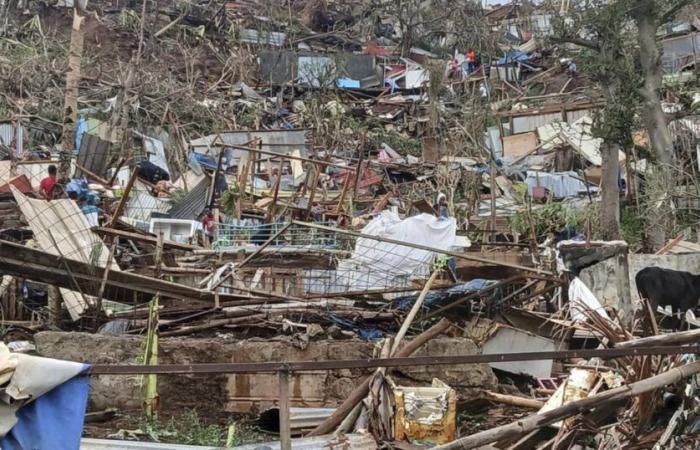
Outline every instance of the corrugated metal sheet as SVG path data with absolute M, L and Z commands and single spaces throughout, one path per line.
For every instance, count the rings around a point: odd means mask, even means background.
M 482 354 L 509 353 L 514 353 L 526 351 L 536 348 L 542 351 L 556 351 L 557 347 L 554 341 L 517 329 L 506 326 L 499 326 L 497 329 L 482 346 Z M 516 374 L 524 373 L 532 376 L 536 378 L 547 378 L 551 376 L 553 360 L 539 360 L 541 361 L 513 362 L 498 362 L 488 364 L 493 368 Z
M 694 61 L 700 51 L 700 33 L 695 33 L 669 39 L 662 41 L 663 50 L 662 55 L 662 64 L 664 69 L 667 73 L 678 72 L 686 66 Z
M 109 250 L 95 233 L 91 231 L 89 222 L 76 203 L 68 199 L 54 200 L 50 202 L 36 199 L 30 199 L 12 187 L 13 194 L 24 216 L 28 222 L 42 250 L 54 255 L 59 255 L 68 259 L 93 264 L 100 267 L 106 267 Z M 90 303 L 95 302 L 93 298 L 61 287 L 61 292 L 65 305 L 73 320 L 79 319 Z M 112 264 L 111 271 L 120 271 L 118 265 Z
M 108 161 L 110 149 L 110 142 L 102 139 L 95 135 L 86 133 L 82 136 L 80 148 L 77 159 L 77 163 L 81 166 L 93 173 L 100 176 L 104 176 L 105 167 Z M 75 176 L 79 177 L 88 176 L 81 169 L 76 169 Z
M 376 443 L 370 434 L 351 433 L 340 436 L 327 435 L 323 436 L 292 439 L 292 450 L 374 450 L 378 448 Z M 130 441 L 82 438 L 80 450 L 225 450 L 221 447 L 199 446 Z M 279 441 L 246 445 L 231 448 L 230 450 L 255 450 L 262 449 L 279 450 L 281 446 Z
M 350 78 L 356 80 L 362 80 L 377 76 L 376 56 L 367 54 L 338 53 L 331 55 L 322 53 L 306 52 L 295 53 L 287 51 L 270 50 L 258 52 L 258 61 L 260 68 L 261 80 L 274 84 L 282 84 L 298 78 L 312 86 L 318 87 L 319 84 L 314 82 L 323 74 L 325 78 L 331 78 L 328 82 L 333 82 L 335 78 Z M 329 69 L 333 69 L 332 77 L 328 77 L 326 73 Z
M 209 190 L 211 179 L 210 177 L 206 177 L 184 196 L 183 198 L 170 209 L 169 214 L 171 218 L 187 220 L 196 220 L 206 207 L 207 198 L 207 194 Z
M 573 123 L 584 117 L 588 116 L 592 116 L 592 111 L 587 109 L 581 109 L 583 110 L 567 111 L 566 115 L 568 124 L 569 123 Z
M 331 408 L 289 407 L 290 421 L 290 426 L 291 430 L 310 430 L 316 427 L 326 419 L 331 416 L 336 408 Z M 261 429 L 275 433 L 279 433 L 279 407 L 273 407 L 263 411 L 258 417 L 257 422 Z
M 240 41 L 243 43 L 247 43 L 263 45 L 270 45 L 280 47 L 284 45 L 287 37 L 287 33 L 277 32 L 259 32 L 258 30 L 250 29 L 243 29 L 240 33 Z
M 213 157 L 218 157 L 218 150 L 209 148 L 215 142 L 229 145 L 248 146 L 250 142 L 261 138 L 263 150 L 279 153 L 289 154 L 298 149 L 301 156 L 305 157 L 309 155 L 311 148 L 308 137 L 309 130 L 301 130 L 263 130 L 241 131 L 228 131 L 194 140 L 189 143 L 194 151 L 203 154 L 209 154 Z M 228 165 L 236 165 L 241 157 L 249 153 L 243 150 L 226 149 L 225 157 Z
M 537 128 L 552 122 L 561 121 L 562 117 L 560 111 L 555 113 L 517 117 L 513 117 L 513 130 L 511 130 L 511 134 L 523 133 L 536 130 Z
M 27 135 L 24 127 L 18 126 L 12 122 L 6 122 L 4 123 L 0 123 L 0 144 L 8 147 L 14 150 L 16 156 L 22 156 L 24 151 L 24 137 Z
M 138 221 L 150 221 L 153 212 L 161 213 L 165 214 L 171 209 L 172 205 L 167 201 L 163 199 L 155 197 L 148 192 L 148 188 L 141 182 L 137 180 L 132 191 L 131 197 L 128 202 L 125 211 L 125 216 Z

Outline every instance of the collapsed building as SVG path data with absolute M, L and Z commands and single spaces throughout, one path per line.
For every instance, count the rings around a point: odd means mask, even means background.
M 686 314 L 689 331 L 676 331 L 674 311 L 659 309 L 639 296 L 634 277 L 645 266 L 700 272 L 699 248 L 685 232 L 655 254 L 641 253 L 635 242 L 595 240 L 590 211 L 600 203 L 604 140 L 595 133 L 595 118 L 606 100 L 565 51 L 549 43 L 556 11 L 515 3 L 487 10 L 466 7 L 445 20 L 444 28 L 471 24 L 491 42 L 478 47 L 441 30 L 429 30 L 432 41 L 407 40 L 412 25 L 367 2 L 307 2 L 285 5 L 240 1 L 185 6 L 155 3 L 149 30 L 136 10 L 106 1 L 94 12 L 102 17 L 84 32 L 102 47 L 112 45 L 99 33 L 138 36 L 138 52 L 170 47 L 193 52 L 184 69 L 164 66 L 174 77 L 158 96 L 131 84 L 129 73 L 116 84 L 88 74 L 79 88 L 89 94 L 75 113 L 75 137 L 47 147 L 53 120 L 17 114 L 0 123 L 0 299 L 4 339 L 11 351 L 93 365 L 71 367 L 71 376 L 92 377 L 87 409 L 111 423 L 115 412 L 157 411 L 166 416 L 190 408 L 224 414 L 224 422 L 241 413 L 280 440 L 270 445 L 360 448 L 434 446 L 438 448 L 662 448 L 693 444 L 697 424 L 698 322 Z M 695 24 L 671 29 L 661 40 L 666 83 L 692 84 L 697 53 Z M 618 151 L 620 195 L 633 203 L 643 191 L 653 166 L 640 152 L 650 138 L 635 129 L 635 147 Z M 672 122 L 673 139 L 687 154 L 689 173 L 677 182 L 692 190 L 698 134 L 694 115 Z M 28 1 L 27 11 L 42 20 L 81 14 L 70 2 L 39 6 Z M 121 440 L 110 442 L 88 424 L 81 448 L 127 445 Z M 51 166 L 58 167 L 57 185 L 49 196 L 43 183 Z M 674 199 L 679 208 L 697 209 L 693 196 Z M 688 106 L 679 101 L 666 104 L 669 113 Z M 477 48 L 479 61 L 470 59 L 467 44 Z M 23 375 L 21 358 L 8 372 Z M 125 52 L 122 38 L 109 51 Z M 21 17 L 25 12 L 13 5 L 6 10 Z

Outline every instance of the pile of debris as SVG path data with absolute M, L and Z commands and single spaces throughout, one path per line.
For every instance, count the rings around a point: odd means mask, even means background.
M 225 342 L 285 341 L 299 360 L 323 342 L 374 345 L 374 358 L 408 358 L 425 343 L 423 357 L 480 357 L 478 371 L 493 383 L 480 389 L 451 373 L 450 365 L 430 367 L 430 379 L 416 379 L 390 367 L 338 377 L 353 385 L 334 398 L 320 397 L 324 410 L 292 409 L 292 430 L 360 446 L 475 448 L 489 444 L 508 449 L 617 448 L 670 448 L 691 443 L 698 424 L 697 329 L 677 333 L 673 312 L 655 311 L 656 303 L 639 298 L 633 276 L 647 265 L 699 270 L 698 245 L 675 238 L 655 256 L 635 254 L 626 242 L 595 242 L 590 210 L 599 207 L 604 163 L 593 119 L 606 102 L 600 88 L 578 71 L 576 52 L 550 42 L 556 11 L 517 3 L 485 10 L 469 2 L 458 9 L 449 1 L 432 1 L 430 16 L 422 3 L 310 1 L 144 2 L 141 12 L 108 0 L 96 1 L 89 14 L 69 2 L 0 2 L 0 34 L 2 38 L 0 111 L 12 114 L 0 123 L 0 301 L 5 341 L 29 341 L 45 330 L 81 331 L 116 340 L 147 336 L 144 364 L 157 364 L 158 348 L 174 336 Z M 681 54 L 680 47 L 695 46 L 694 24 L 662 39 L 667 82 L 689 83 L 697 55 Z M 653 171 L 633 146 L 617 152 L 619 194 L 634 204 Z M 682 118 L 669 127 L 675 144 L 695 150 L 700 134 L 693 118 Z M 46 36 L 64 37 L 56 30 L 73 15 L 70 45 L 63 50 Z M 439 335 L 454 337 L 461 347 L 436 349 L 427 344 Z M 260 424 L 281 423 L 278 409 L 262 413 Z M 250 414 L 262 403 L 249 391 L 244 409 Z M 689 152 L 687 185 L 692 186 L 696 155 Z M 30 66 L 36 77 L 17 81 L 15 75 Z M 635 145 L 644 147 L 647 135 L 635 129 Z M 669 115 L 684 107 L 679 99 L 668 107 Z M 696 201 L 688 194 L 678 205 L 692 207 Z M 692 310 L 685 323 L 697 327 Z M 580 358 L 594 348 L 601 356 Z M 129 361 L 124 350 L 113 361 Z M 166 357 L 180 363 L 173 348 Z

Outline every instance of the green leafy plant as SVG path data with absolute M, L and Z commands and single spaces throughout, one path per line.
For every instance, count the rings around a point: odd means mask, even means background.
M 236 216 L 237 208 L 237 203 L 240 198 L 241 194 L 240 188 L 237 183 L 232 183 L 228 190 L 222 193 L 219 201 L 221 209 L 226 215 Z
M 163 422 L 155 418 L 150 420 L 146 417 L 142 417 L 138 425 L 140 430 L 152 440 L 158 442 L 164 441 L 188 445 L 221 446 L 226 443 L 227 431 L 227 427 L 214 424 L 207 424 L 200 416 L 196 410 L 191 409 L 178 416 L 171 418 L 168 422 Z

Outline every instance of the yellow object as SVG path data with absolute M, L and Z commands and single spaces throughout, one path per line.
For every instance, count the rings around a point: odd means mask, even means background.
M 412 441 L 427 441 L 434 444 L 443 444 L 454 441 L 456 437 L 456 391 L 438 379 L 433 379 L 432 387 L 405 387 L 397 386 L 393 388 L 396 408 L 394 417 L 395 421 L 395 427 L 394 434 L 397 441 L 407 440 Z

